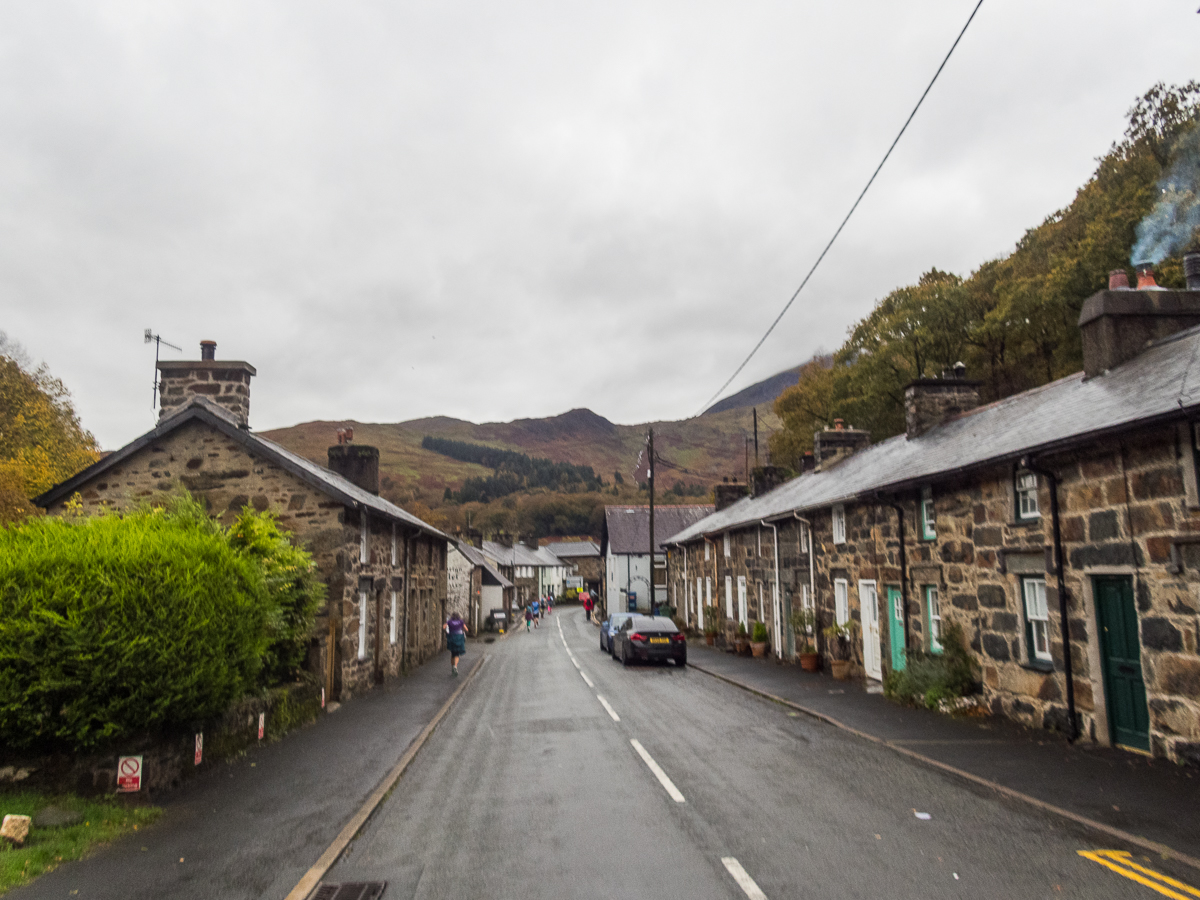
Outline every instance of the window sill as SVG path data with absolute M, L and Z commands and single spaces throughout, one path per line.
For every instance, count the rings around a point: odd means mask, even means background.
M 1051 673 L 1055 672 L 1055 668 L 1052 662 L 1046 661 L 1027 661 L 1020 663 L 1022 669 L 1043 673 Z
M 1010 527 L 1022 527 L 1042 525 L 1045 520 L 1041 517 L 1035 518 L 1015 519 L 1009 522 Z

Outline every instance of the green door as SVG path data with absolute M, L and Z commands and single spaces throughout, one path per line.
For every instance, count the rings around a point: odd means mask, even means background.
M 1111 739 L 1116 744 L 1149 751 L 1148 714 L 1140 660 L 1139 631 L 1131 580 L 1128 576 L 1094 577 L 1093 583 L 1097 617 L 1100 630 L 1100 646 Z
M 891 650 L 891 663 L 893 671 L 905 670 L 906 664 L 905 628 L 902 590 L 897 586 L 889 586 L 887 590 L 889 617 L 889 639 Z

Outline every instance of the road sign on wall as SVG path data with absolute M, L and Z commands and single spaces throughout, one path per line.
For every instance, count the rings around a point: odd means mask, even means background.
M 117 782 L 118 792 L 137 792 L 141 789 L 143 757 L 139 756 L 127 756 L 119 757 L 118 762 Z

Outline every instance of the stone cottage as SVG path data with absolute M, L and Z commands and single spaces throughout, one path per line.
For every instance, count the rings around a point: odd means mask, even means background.
M 448 571 L 448 596 L 447 613 L 457 612 L 463 617 L 472 633 L 477 634 L 484 628 L 486 620 L 492 611 L 508 612 L 513 583 L 500 572 L 483 554 L 480 548 L 466 539 L 458 539 L 450 544 Z
M 909 652 L 942 653 L 955 624 L 978 667 L 980 689 L 994 714 L 1179 761 L 1200 762 L 1200 366 L 1200 278 L 1185 291 L 1166 291 L 1145 283 L 1131 291 L 1115 273 L 1112 286 L 1088 299 L 1081 313 L 1085 371 L 985 406 L 962 368 L 910 384 L 905 391 L 906 433 L 872 445 L 864 432 L 837 426 L 815 435 L 815 471 L 734 502 L 669 539 L 668 581 L 695 626 L 707 615 L 767 622 L 775 654 L 790 659 L 798 642 L 815 641 L 824 655 L 845 645 L 824 640 L 823 628 L 852 621 L 858 628 L 850 651 L 865 678 L 876 680 L 906 665 Z M 819 623 L 810 636 L 791 632 L 791 612 L 814 609 Z
M 228 524 L 244 506 L 273 511 L 297 544 L 310 551 L 328 588 L 327 604 L 318 614 L 307 665 L 322 679 L 329 697 L 345 699 L 424 661 L 440 649 L 447 588 L 447 538 L 441 532 L 379 496 L 378 449 L 349 443 L 330 446 L 327 469 L 249 430 L 250 378 L 257 373 L 247 362 L 215 360 L 215 343 L 203 342 L 200 361 L 160 361 L 161 414 L 157 427 L 37 498 L 50 515 L 59 514 L 77 493 L 86 512 L 126 509 L 155 500 L 182 487 L 206 504 L 212 515 Z

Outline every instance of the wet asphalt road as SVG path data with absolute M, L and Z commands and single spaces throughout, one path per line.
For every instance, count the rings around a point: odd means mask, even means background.
M 689 669 L 643 666 L 626 669 L 598 651 L 596 627 L 585 624 L 579 609 L 555 613 L 540 629 L 494 645 L 480 674 L 325 881 L 387 880 L 386 898 L 689 898 L 998 898 L 1148 898 L 1159 894 L 1077 853 L 1116 848 L 1081 828 L 1005 800 Z M 1134 854 L 1137 862 L 1196 884 L 1194 873 Z M 685 800 L 677 803 L 633 745 L 635 739 Z M 597 695 L 620 717 L 615 722 Z

